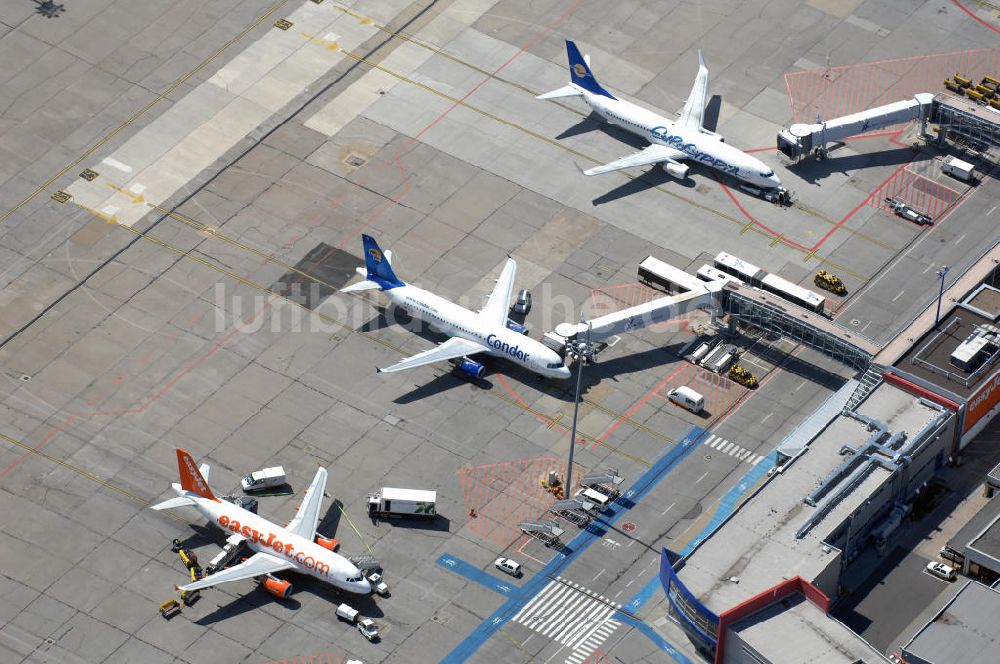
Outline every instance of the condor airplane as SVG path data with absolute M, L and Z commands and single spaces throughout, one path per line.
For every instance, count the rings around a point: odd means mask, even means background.
M 181 482 L 171 485 L 178 496 L 153 506 L 157 510 L 188 506 L 194 507 L 209 521 L 226 532 L 243 537 L 255 554 L 240 563 L 178 588 L 185 592 L 287 570 L 308 574 L 348 592 L 366 594 L 371 592 L 370 583 L 353 563 L 332 550 L 334 542 L 316 534 L 327 477 L 327 469 L 319 468 L 294 518 L 284 527 L 278 526 L 257 515 L 234 504 L 216 498 L 207 485 L 209 465 L 196 466 L 191 456 L 184 450 L 176 449 Z M 280 598 L 287 597 L 291 590 L 291 583 L 285 580 L 266 577 L 263 587 Z
M 699 50 L 699 69 L 694 85 L 678 119 L 674 121 L 616 97 L 598 84 L 591 71 L 589 56 L 582 56 L 574 41 L 566 40 L 571 81 L 568 85 L 536 97 L 540 99 L 580 96 L 598 114 L 610 123 L 618 125 L 652 143 L 642 151 L 584 171 L 585 176 L 596 175 L 632 167 L 661 163 L 668 174 L 678 179 L 687 178 L 689 166 L 680 162 L 686 160 L 693 160 L 766 190 L 781 189 L 781 180 L 763 162 L 726 143 L 721 136 L 704 128 L 702 124 L 707 97 L 708 72 Z
M 485 373 L 485 367 L 467 356 L 480 353 L 501 357 L 546 377 L 569 378 L 570 371 L 557 353 L 539 342 L 507 327 L 507 315 L 514 284 L 516 261 L 508 259 L 484 308 L 477 313 L 464 308 L 434 294 L 399 280 L 391 268 L 391 251 L 383 252 L 372 237 L 363 234 L 362 238 L 366 266 L 356 268 L 365 281 L 343 288 L 342 293 L 378 289 L 385 293 L 391 303 L 452 337 L 435 348 L 419 353 L 388 367 L 376 370 L 382 372 L 393 372 L 447 360 L 459 360 L 458 369 L 467 375 L 479 378 Z

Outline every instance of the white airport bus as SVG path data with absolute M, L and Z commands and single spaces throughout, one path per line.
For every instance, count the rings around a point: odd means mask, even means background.
M 738 279 L 743 283 L 767 291 L 801 307 L 819 313 L 823 313 L 825 305 L 825 298 L 810 290 L 797 285 L 777 275 L 768 273 L 760 268 L 726 252 L 720 252 L 714 259 L 713 263 L 715 268 Z
M 704 265 L 697 271 L 697 277 L 703 281 L 708 282 L 718 281 L 738 283 L 739 285 L 744 283 L 738 278 L 713 267 L 709 265 Z
M 649 256 L 640 263 L 638 270 L 638 277 L 640 281 L 648 285 L 665 290 L 670 293 L 679 292 L 684 292 L 703 289 L 704 283 L 696 277 L 689 274 L 652 256 Z

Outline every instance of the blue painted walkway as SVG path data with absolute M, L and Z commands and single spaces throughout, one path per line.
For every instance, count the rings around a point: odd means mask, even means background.
M 442 664 L 458 664 L 466 661 L 514 615 L 529 601 L 542 590 L 549 580 L 557 575 L 594 542 L 602 538 L 607 533 L 607 528 L 643 497 L 697 447 L 704 431 L 694 426 L 685 438 L 660 459 L 616 501 L 605 515 L 602 522 L 593 522 L 572 540 L 537 573 L 522 586 L 509 593 L 507 601 L 468 635 L 455 649 L 441 660 Z M 639 628 L 659 645 L 670 652 L 677 652 L 650 628 Z M 632 619 L 639 625 L 645 625 L 640 621 Z M 686 658 L 678 662 L 687 663 Z
M 775 464 L 775 454 L 772 452 L 759 462 L 749 471 L 722 497 L 712 518 L 693 540 L 685 546 L 679 553 L 682 557 L 691 553 L 702 541 L 708 537 L 732 515 L 748 490 L 756 484 Z M 627 602 L 622 606 L 628 611 L 634 613 L 662 589 L 658 572 Z
M 452 555 L 446 553 L 437 558 L 436 563 L 447 569 L 483 586 L 490 590 L 509 596 L 513 591 L 519 589 L 516 585 L 505 579 L 498 578 Z

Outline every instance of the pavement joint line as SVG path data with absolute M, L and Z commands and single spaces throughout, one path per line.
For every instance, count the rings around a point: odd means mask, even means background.
M 467 660 L 490 638 L 524 606 L 534 598 L 547 584 L 553 580 L 593 543 L 600 540 L 611 526 L 632 507 L 616 501 L 600 522 L 592 523 L 580 532 L 501 606 L 471 632 L 447 655 L 441 660 L 441 664 L 458 664 Z M 623 498 L 634 506 L 653 488 L 668 475 L 699 446 L 699 442 L 704 436 L 705 430 L 693 425 L 684 439 L 659 458 L 654 465 L 627 490 L 622 494 Z M 671 653 L 677 652 L 663 638 L 647 627 L 642 632 L 662 649 Z M 633 626 L 646 625 L 626 612 L 618 611 L 621 617 L 630 620 Z
M 0 432 L 0 438 L 14 445 L 23 449 L 26 453 L 38 456 L 94 482 L 101 486 L 118 493 L 143 507 L 149 507 L 152 503 L 131 493 L 109 481 L 100 478 L 80 468 L 60 459 L 35 448 L 24 442 Z M 164 512 L 170 517 L 183 523 L 189 523 L 189 521 L 178 516 L 172 512 Z
M 394 37 L 413 44 L 486 76 L 491 79 L 527 93 L 534 97 L 538 96 L 539 92 L 524 85 L 496 75 L 469 62 L 405 33 L 399 32 L 394 33 L 385 26 L 373 22 L 373 27 Z M 861 231 L 844 226 L 839 229 L 844 230 L 888 251 L 896 252 L 899 250 Z M 419 86 L 446 97 L 445 94 L 370 62 L 362 61 L 369 65 L 402 80 Z M 819 219 L 836 228 L 838 222 L 818 212 L 795 203 L 795 207 Z M 562 102 L 553 99 L 545 101 L 585 118 L 590 116 L 584 113 Z M 335 4 L 334 8 L 358 19 L 358 14 Z M 565 149 L 594 163 L 599 163 L 597 160 L 560 145 Z M 471 110 L 482 113 L 500 122 L 504 121 L 476 108 L 463 104 Z M 679 199 L 694 205 L 700 205 L 682 196 L 677 196 Z M 511 125 L 533 136 L 532 132 L 518 125 Z M 752 221 L 748 225 L 752 229 L 760 230 Z M 774 240 L 784 243 L 779 234 Z M 637 179 L 625 173 L 621 173 L 630 179 Z M 717 214 L 724 216 L 721 212 L 712 210 Z M 843 271 L 843 266 L 834 266 Z M 355 57 L 345 51 L 346 56 Z M 745 228 L 740 233 L 744 233 L 749 229 Z M 539 137 L 550 142 L 547 137 Z M 764 232 L 765 236 L 774 234 Z M 771 247 L 776 246 L 772 242 Z
M 533 131 L 515 122 L 503 118 L 439 90 L 429 85 L 412 79 L 358 55 L 342 50 L 344 55 L 416 87 L 420 88 L 505 126 L 515 129 L 531 137 L 559 148 L 564 151 L 596 164 L 601 161 L 566 145 L 561 142 Z M 743 221 L 734 216 L 660 186 L 653 186 L 651 188 L 739 226 L 744 229 L 741 234 L 747 230 Z M 752 218 L 748 225 L 750 230 L 766 238 L 772 239 L 791 249 L 801 252 L 805 250 L 788 240 L 781 235 L 762 228 Z M 865 282 L 866 278 L 844 266 L 828 260 L 823 261 L 841 272 Z M 620 175 L 630 180 L 641 179 L 644 174 L 638 176 L 619 170 Z M 832 225 L 830 232 L 843 230 L 853 233 L 853 229 L 846 228 L 842 225 Z
M 763 456 L 763 460 L 741 476 L 734 484 L 716 503 L 716 508 L 708 522 L 688 541 L 678 554 L 682 557 L 689 555 L 696 547 L 724 523 L 736 510 L 742 499 L 754 489 L 757 484 L 775 465 L 775 458 L 772 452 Z M 638 592 L 623 605 L 633 614 L 643 607 L 652 597 L 660 586 L 658 571 Z M 685 532 L 675 538 L 675 542 L 682 541 L 687 537 L 694 525 L 693 523 Z
M 0 216 L 0 224 L 4 223 L 11 215 L 45 191 L 57 180 L 97 151 L 159 103 L 165 99 L 188 80 L 210 64 L 229 48 L 241 40 L 286 4 L 290 0 L 280 0 L 248 26 L 193 68 L 176 80 L 162 92 L 158 94 L 121 124 L 103 137 L 68 165 L 42 183 L 30 194 Z
M 129 226 L 118 224 L 119 227 L 177 254 L 188 258 L 204 266 L 221 273 L 243 284 L 297 306 L 329 323 L 337 325 L 347 333 L 357 333 L 403 355 L 407 354 L 405 350 L 373 334 L 353 329 L 341 322 L 271 289 L 239 275 L 205 258 L 195 255 L 192 250 L 184 250 L 150 234 Z M 552 422 L 556 419 L 529 406 L 520 404 L 517 400 L 489 389 L 488 393 L 548 422 Z M 600 442 L 604 448 L 648 468 L 651 464 L 638 456 L 632 455 L 617 447 Z M 622 417 L 622 421 L 648 432 L 671 443 L 670 438 L 654 431 L 630 418 Z M 577 435 L 582 438 L 597 442 L 597 438 L 578 430 Z M 611 415 L 611 411 L 595 405 L 595 408 L 600 408 Z

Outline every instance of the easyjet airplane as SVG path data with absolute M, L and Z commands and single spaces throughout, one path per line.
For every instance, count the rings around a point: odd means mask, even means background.
M 182 586 L 180 590 L 189 591 L 287 570 L 308 574 L 349 592 L 364 594 L 371 593 L 370 583 L 352 562 L 332 550 L 334 541 L 316 535 L 327 477 L 327 469 L 319 468 L 294 518 L 284 528 L 232 503 L 217 499 L 206 484 L 210 466 L 206 464 L 197 467 L 187 451 L 176 449 L 181 482 L 170 485 L 179 496 L 151 506 L 156 510 L 193 506 L 213 524 L 230 534 L 241 535 L 255 554 L 243 562 Z M 287 597 L 293 586 L 286 580 L 268 579 L 264 584 L 265 589 L 281 598 Z

